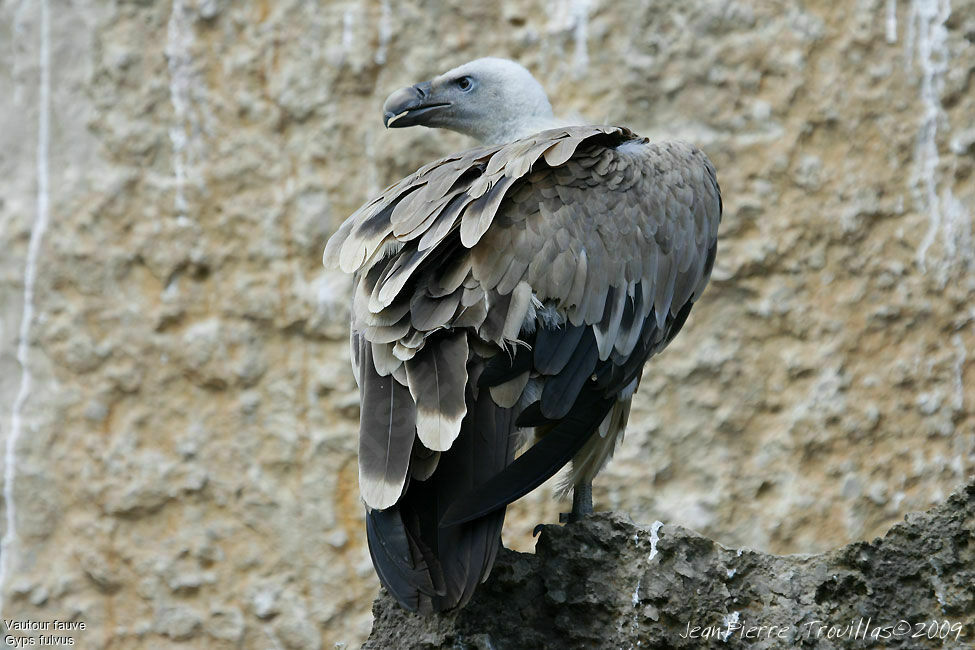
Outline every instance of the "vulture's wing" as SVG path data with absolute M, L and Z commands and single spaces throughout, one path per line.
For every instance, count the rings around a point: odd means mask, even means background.
M 713 167 L 703 153 L 684 143 L 652 144 L 622 127 L 584 127 L 551 130 L 501 146 L 478 148 L 431 163 L 392 187 L 347 219 L 325 249 L 325 264 L 356 274 L 351 343 L 363 402 L 360 435 L 360 489 L 368 507 L 381 510 L 416 500 L 407 494 L 437 485 L 435 509 L 440 527 L 472 526 L 488 517 L 494 532 L 498 511 L 554 474 L 575 454 L 605 460 L 606 453 L 583 446 L 598 429 L 625 424 L 628 403 L 647 358 L 667 346 L 705 286 L 714 260 L 721 202 Z M 516 425 L 536 427 L 539 441 L 515 461 L 507 447 L 471 486 L 438 479 L 456 471 L 442 466 L 465 429 L 480 442 L 464 442 L 465 449 L 485 445 L 487 438 L 509 439 Z M 429 566 L 437 555 L 411 504 L 406 532 L 395 567 Z M 451 598 L 447 568 L 416 589 Z M 390 529 L 390 535 L 370 534 L 370 544 L 391 547 L 402 531 Z M 483 437 L 475 415 L 489 422 Z M 467 572 L 479 578 L 491 564 Z M 493 411 L 506 414 L 502 426 Z

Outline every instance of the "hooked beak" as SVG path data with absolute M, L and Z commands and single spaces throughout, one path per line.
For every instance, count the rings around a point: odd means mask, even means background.
M 450 106 L 449 102 L 439 101 L 432 96 L 432 87 L 431 82 L 424 82 L 400 89 L 391 94 L 386 100 L 383 106 L 384 124 L 387 128 L 398 128 L 424 124 L 424 117 Z

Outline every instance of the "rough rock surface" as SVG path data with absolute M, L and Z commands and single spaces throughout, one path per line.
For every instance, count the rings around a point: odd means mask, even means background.
M 583 522 L 565 526 L 549 525 L 542 528 L 534 554 L 502 552 L 492 574 L 465 609 L 450 615 L 421 616 L 405 612 L 385 591 L 374 604 L 375 625 L 364 648 L 426 650 L 438 648 L 518 649 L 539 648 L 690 648 L 719 646 L 719 641 L 746 648 L 818 647 L 951 648 L 972 647 L 975 637 L 975 489 L 974 482 L 951 496 L 945 503 L 925 513 L 911 513 L 883 537 L 816 555 L 775 556 L 753 550 L 727 548 L 682 527 L 657 523 L 648 528 L 613 513 L 599 513 Z
M 358 403 L 347 355 L 348 278 L 321 271 L 323 241 L 362 201 L 422 163 L 471 143 L 422 129 L 382 131 L 379 106 L 391 90 L 487 53 L 517 58 L 537 73 L 560 113 L 623 124 L 654 138 L 683 137 L 705 148 L 719 171 L 726 207 L 715 279 L 674 344 L 646 371 L 624 445 L 595 486 L 597 508 L 688 526 L 724 544 L 778 552 L 818 552 L 882 534 L 906 513 L 939 502 L 975 469 L 975 272 L 971 234 L 975 203 L 975 0 L 785 0 L 771 4 L 721 0 L 436 2 L 263 0 L 37 0 L 0 2 L 0 432 L 4 463 L 0 604 L 4 618 L 84 620 L 80 648 L 325 648 L 366 638 L 377 584 L 366 553 L 354 458 Z M 566 509 L 543 488 L 511 508 L 505 543 L 521 551 L 532 547 L 531 528 Z

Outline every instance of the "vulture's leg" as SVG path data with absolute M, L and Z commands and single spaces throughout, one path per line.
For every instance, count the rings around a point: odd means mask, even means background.
M 566 522 L 571 523 L 579 521 L 589 515 L 593 514 L 592 491 L 592 481 L 579 482 L 573 486 L 573 503 L 571 512 L 567 513 L 560 513 L 560 522 L 564 523 Z

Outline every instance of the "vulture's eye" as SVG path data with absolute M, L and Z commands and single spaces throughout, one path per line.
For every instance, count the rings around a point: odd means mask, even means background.
M 460 90 L 466 92 L 472 89 L 473 85 L 472 79 L 467 76 L 458 78 L 455 83 Z

